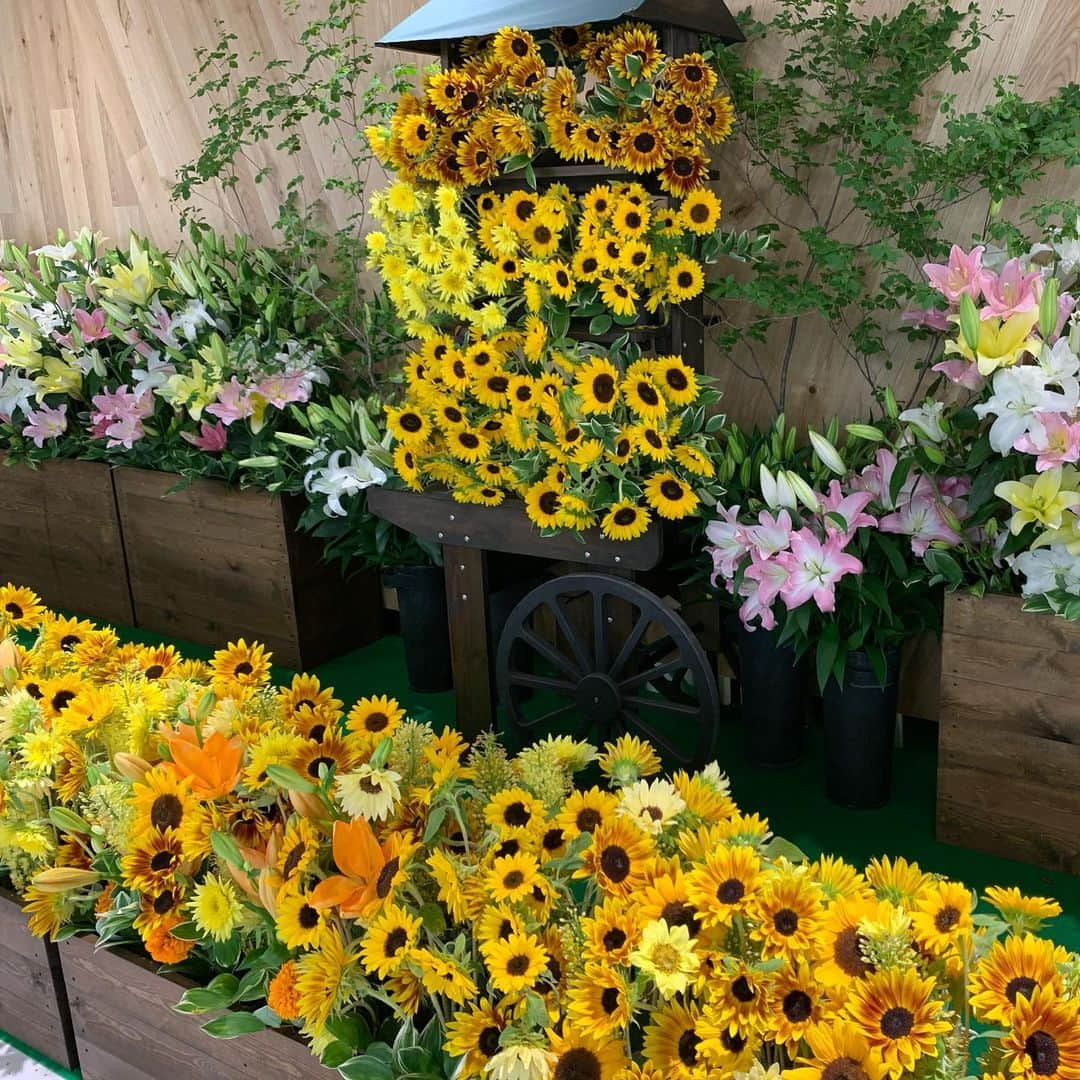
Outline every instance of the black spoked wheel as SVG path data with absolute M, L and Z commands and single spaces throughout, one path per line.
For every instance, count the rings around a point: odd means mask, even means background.
M 644 587 L 620 577 L 587 573 L 560 577 L 535 588 L 512 610 L 499 643 L 496 667 L 497 692 L 513 733 L 524 742 L 551 732 L 605 740 L 627 731 L 651 741 L 669 762 L 688 768 L 700 767 L 714 757 L 720 698 L 707 655 L 685 621 Z

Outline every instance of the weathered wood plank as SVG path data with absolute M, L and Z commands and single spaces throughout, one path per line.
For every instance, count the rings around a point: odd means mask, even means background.
M 443 548 L 451 650 L 454 678 L 457 727 L 466 738 L 472 738 L 493 725 L 495 708 L 489 654 L 487 602 L 488 598 L 486 553 L 478 548 L 447 546 Z

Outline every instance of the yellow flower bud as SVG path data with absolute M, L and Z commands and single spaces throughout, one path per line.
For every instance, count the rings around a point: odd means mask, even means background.
M 70 867 L 55 867 L 39 872 L 32 880 L 32 884 L 40 891 L 46 893 L 60 893 L 84 887 L 100 880 L 101 875 L 95 871 Z

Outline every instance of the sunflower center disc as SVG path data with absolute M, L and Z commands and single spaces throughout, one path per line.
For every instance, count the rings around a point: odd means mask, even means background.
M 601 673 L 593 673 L 584 677 L 578 685 L 576 693 L 576 702 L 580 711 L 602 723 L 609 723 L 615 720 L 621 710 L 621 698 L 616 683 L 606 675 Z

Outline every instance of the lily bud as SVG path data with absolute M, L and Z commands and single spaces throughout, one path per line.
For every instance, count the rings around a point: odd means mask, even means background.
M 311 793 L 291 790 L 287 793 L 295 811 L 303 817 L 313 821 L 324 821 L 327 815 L 325 805 L 319 797 Z
M 267 870 L 263 870 L 258 877 L 258 898 L 261 905 L 272 917 L 276 917 L 276 891 L 271 880 L 271 873 Z
M 872 425 L 864 424 L 852 423 L 846 425 L 846 431 L 850 436 L 872 442 L 883 442 L 885 437 L 883 432 L 878 428 Z
M 777 481 L 766 465 L 762 464 L 759 471 L 759 480 L 763 498 L 766 504 L 772 509 L 776 509 L 779 505 L 778 500 L 778 494 Z
M 32 884 L 40 891 L 46 893 L 60 893 L 69 891 L 93 884 L 101 879 L 101 875 L 97 872 L 92 870 L 69 867 L 55 867 L 42 871 L 33 877 Z
M 122 752 L 114 754 L 113 763 L 122 776 L 134 782 L 139 782 L 152 766 L 144 759 L 138 755 Z
M 1051 277 L 1044 282 L 1039 308 L 1039 328 L 1042 338 L 1048 343 L 1056 328 L 1058 319 L 1058 282 L 1056 278 Z
M 980 332 L 980 317 L 974 301 L 971 296 L 965 293 L 961 296 L 959 304 L 959 321 L 963 339 L 969 350 L 974 353 L 978 348 Z
M 256 903 L 260 903 L 260 897 L 247 874 L 237 867 L 230 863 L 226 862 L 225 865 L 234 881 L 249 899 Z
M 791 474 L 779 469 L 776 475 L 776 497 L 778 506 L 793 510 L 798 508 L 798 498 L 790 481 Z
M 796 497 L 809 510 L 813 513 L 817 513 L 820 509 L 820 503 L 816 495 L 807 482 L 799 475 L 790 471 L 785 471 L 784 476 Z
M 12 688 L 17 680 L 22 669 L 23 656 L 16 642 L 10 638 L 5 638 L 0 643 L 0 671 L 3 675 L 3 681 L 8 689 Z
M 836 448 L 826 437 L 810 429 L 808 435 L 815 454 L 825 467 L 839 475 L 843 475 L 847 472 L 847 468 Z

